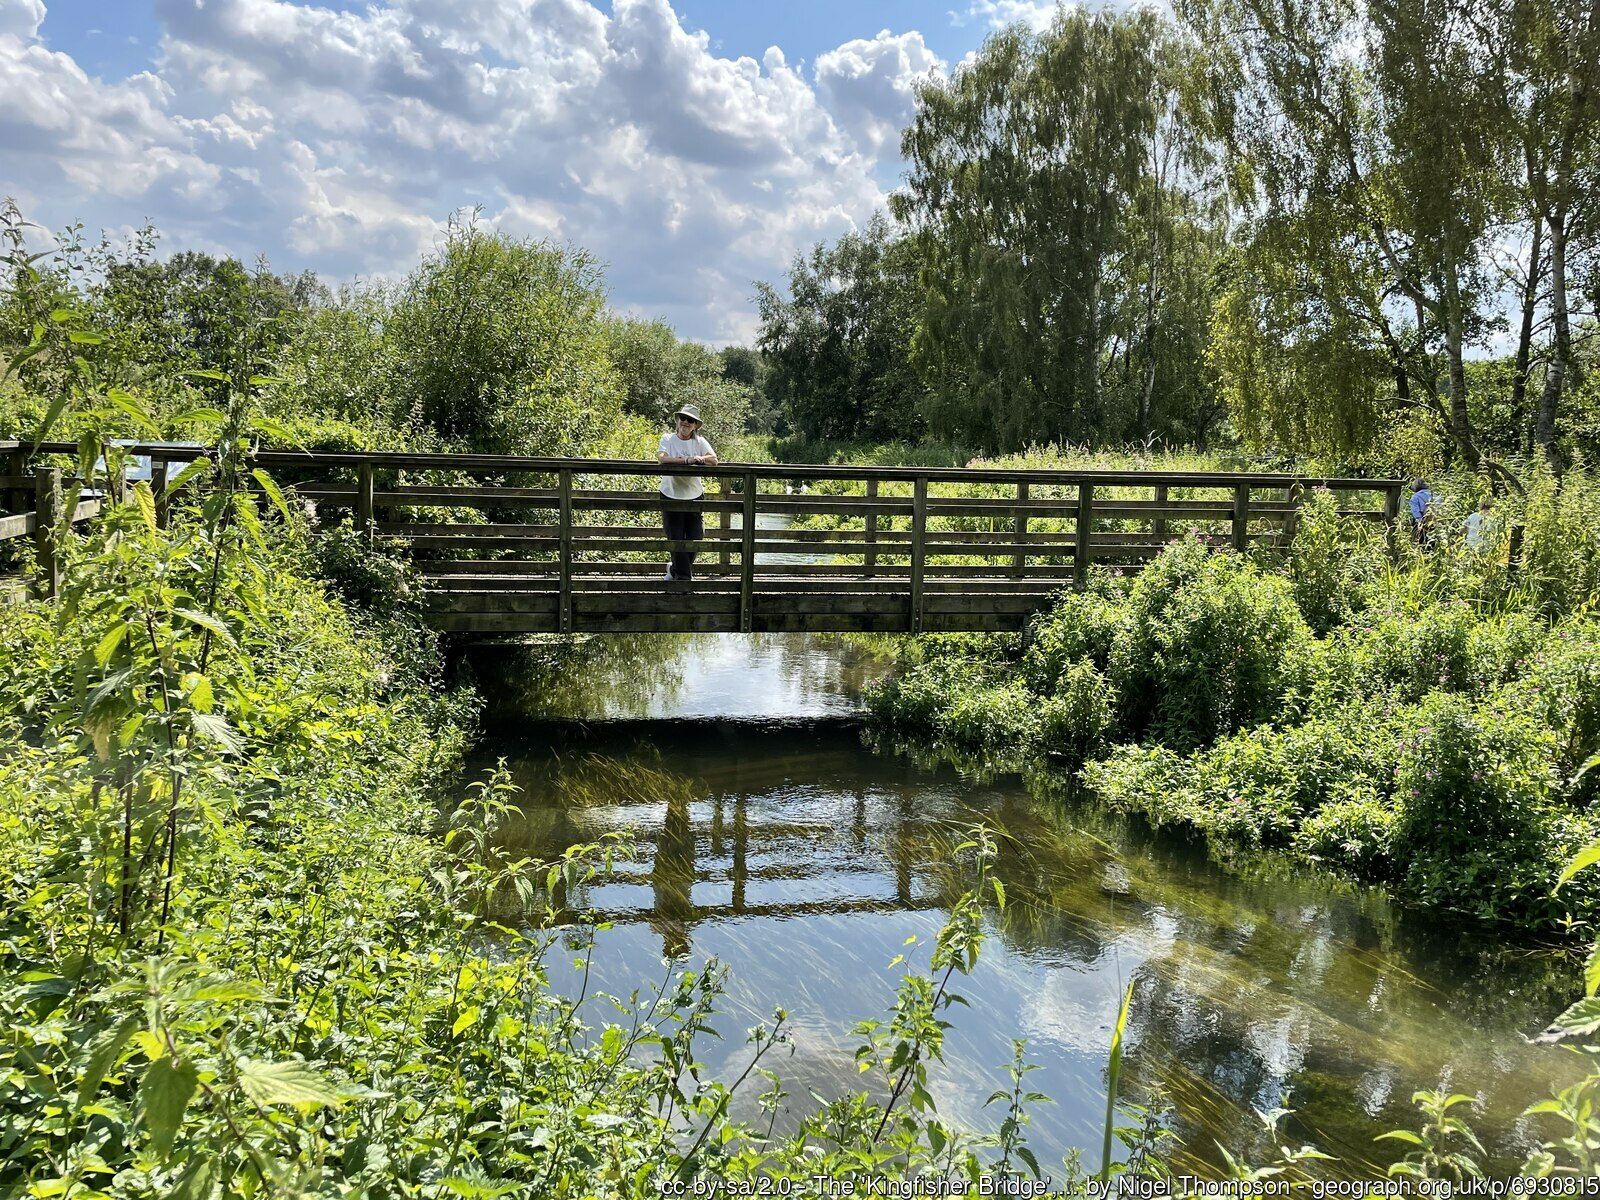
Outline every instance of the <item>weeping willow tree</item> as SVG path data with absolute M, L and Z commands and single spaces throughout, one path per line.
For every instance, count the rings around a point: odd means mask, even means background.
M 894 214 L 911 229 L 924 304 L 912 351 L 930 386 L 926 409 L 933 432 L 964 438 L 985 450 L 1008 449 L 1038 441 L 1091 439 L 1103 426 L 1101 383 L 1104 295 L 1108 263 L 1120 247 L 1157 124 L 1166 23 L 1148 10 L 1118 14 L 1063 8 L 1042 35 L 1014 27 L 991 38 L 975 58 L 948 78 L 921 85 L 914 120 L 902 137 L 902 151 L 909 164 L 907 187 L 893 198 Z

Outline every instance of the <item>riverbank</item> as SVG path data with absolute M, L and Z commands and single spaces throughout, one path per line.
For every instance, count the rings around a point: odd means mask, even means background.
M 1554 890 L 1565 864 L 1600 832 L 1590 809 L 1597 777 L 1583 767 L 1600 744 L 1600 629 L 1583 606 L 1569 613 L 1562 601 L 1584 584 L 1553 575 L 1513 577 L 1504 540 L 1480 552 L 1449 545 L 1424 558 L 1405 546 L 1396 565 L 1378 534 L 1338 517 L 1330 501 L 1318 496 L 1306 507 L 1296 543 L 1281 563 L 1210 552 L 1189 537 L 1132 579 L 1105 572 L 1033 625 L 1026 639 L 935 638 L 916 648 L 920 661 L 868 697 L 878 728 L 942 740 L 970 751 L 1029 751 L 1080 777 L 1103 802 L 1199 834 L 1219 857 L 1237 858 L 1268 847 L 1388 888 L 1405 900 L 1472 919 L 1513 924 L 1535 937 L 1567 936 L 1591 927 L 1597 893 L 1582 880 Z M 1528 539 L 1548 549 L 1585 494 L 1576 487 L 1565 499 L 1530 502 Z

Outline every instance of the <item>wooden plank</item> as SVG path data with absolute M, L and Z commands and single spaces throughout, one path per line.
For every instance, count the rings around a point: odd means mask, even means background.
M 864 566 L 868 574 L 874 573 L 877 565 L 877 551 L 875 547 L 878 539 L 878 527 L 879 513 L 884 510 L 879 506 L 878 498 L 879 480 L 874 479 L 866 481 L 866 497 L 870 506 L 865 525 L 865 540 L 870 548 L 865 553 Z
M 1235 486 L 1233 513 L 1231 521 L 1231 543 L 1234 550 L 1241 553 L 1248 549 L 1248 530 L 1250 499 L 1250 488 L 1248 484 L 1240 483 Z
M 752 631 L 753 595 L 756 543 L 757 490 L 759 482 L 754 472 L 747 472 L 744 477 L 742 497 L 744 504 L 741 520 L 741 538 L 739 631 L 747 633 Z
M 918 475 L 914 484 L 914 504 L 910 572 L 910 620 L 912 632 L 920 632 L 926 563 L 927 503 L 928 481 L 926 476 Z
M 739 617 L 735 614 L 670 614 L 648 613 L 626 614 L 582 614 L 574 613 L 574 631 L 582 633 L 658 632 L 663 633 L 720 633 L 739 632 Z
M 431 592 L 424 598 L 424 612 L 431 614 L 458 613 L 513 613 L 558 616 L 560 600 L 558 593 L 550 592 L 490 593 L 468 593 L 454 594 Z
M 560 582 L 559 605 L 559 628 L 562 633 L 571 633 L 572 623 L 573 508 L 572 491 L 572 470 L 563 468 L 559 476 L 560 505 L 559 518 L 559 570 Z
M 363 463 L 358 469 L 358 479 L 356 501 L 356 530 L 369 548 L 375 541 L 374 467 L 369 463 Z
M 62 566 L 55 542 L 55 524 L 61 514 L 62 498 L 62 471 L 58 468 L 44 468 L 35 471 L 35 511 L 37 518 L 35 524 L 36 567 L 39 591 L 42 598 L 49 599 L 56 597 L 60 592 Z
M 1074 588 L 1081 590 L 1086 582 L 1086 572 L 1091 560 L 1091 535 L 1093 516 L 1093 484 L 1085 482 L 1079 485 L 1075 521 L 1076 543 L 1074 558 Z
M 1014 533 L 1015 541 L 1021 543 L 1028 541 L 1028 513 L 1020 512 L 1015 515 Z M 1029 501 L 1029 483 L 1023 481 L 1016 484 L 1016 498 L 1020 504 Z M 1021 575 L 1026 565 L 1026 554 L 1019 551 L 1014 557 L 1012 565 L 1014 574 Z
M 911 631 L 906 617 L 897 615 L 834 613 L 778 614 L 756 618 L 754 632 L 857 632 L 902 633 Z
M 929 595 L 925 597 L 926 613 L 1029 613 L 1051 607 L 1057 593 L 1041 594 L 959 594 Z
M 35 533 L 37 524 L 37 513 L 27 512 L 10 516 L 0 517 L 0 540 L 26 536 Z
M 661 586 L 656 592 L 578 592 L 573 595 L 573 612 L 575 624 L 582 618 L 610 614 L 636 614 L 667 613 L 727 615 L 738 618 L 741 597 L 729 591 L 695 590 L 694 581 L 683 582 L 658 580 Z
M 472 524 L 445 522 L 419 522 L 385 521 L 376 523 L 377 531 L 387 536 L 450 536 L 458 533 L 464 536 L 481 537 L 488 536 L 534 540 L 556 540 L 559 536 L 560 524 L 539 525 L 523 524 Z
M 906 594 L 861 592 L 851 593 L 830 590 L 804 593 L 757 593 L 755 597 L 755 613 L 758 619 L 787 614 L 876 614 L 896 617 L 903 623 L 908 622 L 910 597 Z
M 1399 516 L 1401 509 L 1401 487 L 1397 484 L 1386 489 L 1384 495 L 1384 520 L 1386 524 L 1391 557 L 1399 554 Z
M 557 633 L 557 615 L 552 612 L 548 614 L 497 613 L 465 613 L 429 615 L 425 619 L 429 626 L 443 632 L 472 633 Z

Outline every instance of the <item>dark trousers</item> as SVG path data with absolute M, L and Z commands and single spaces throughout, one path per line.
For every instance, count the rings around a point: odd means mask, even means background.
M 665 535 L 668 540 L 674 542 L 698 541 L 704 537 L 704 516 L 700 511 L 663 511 Z M 670 556 L 670 578 L 678 580 L 688 580 L 692 578 L 692 569 L 696 556 L 696 552 L 674 549 Z

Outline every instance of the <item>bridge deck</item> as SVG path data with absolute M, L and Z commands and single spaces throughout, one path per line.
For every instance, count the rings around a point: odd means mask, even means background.
M 1334 492 L 1344 513 L 1394 525 L 1402 482 L 1257 473 L 909 468 L 752 464 L 667 468 L 649 462 L 451 454 L 272 452 L 254 458 L 327 526 L 348 520 L 372 543 L 381 539 L 407 553 L 426 580 L 425 611 L 435 627 L 455 633 L 856 631 L 1015 631 L 1062 588 L 1081 585 L 1091 564 L 1136 571 L 1176 536 L 1193 536 L 1236 551 L 1283 547 L 1294 536 L 1301 501 L 1313 487 Z M 54 570 L 50 538 L 72 481 L 45 470 L 23 475 L 35 453 L 75 453 L 70 443 L 23 447 L 0 444 L 0 514 L 0 537 L 34 535 L 42 562 Z M 195 459 L 194 447 L 152 444 L 127 448 L 149 456 L 159 511 L 166 511 L 169 467 Z M 661 528 L 663 509 L 692 510 L 704 516 L 704 534 L 694 543 L 668 543 Z M 656 489 L 662 474 L 701 475 L 707 494 L 694 503 L 665 500 Z M 668 552 L 689 549 L 700 554 L 692 583 L 662 579 Z

